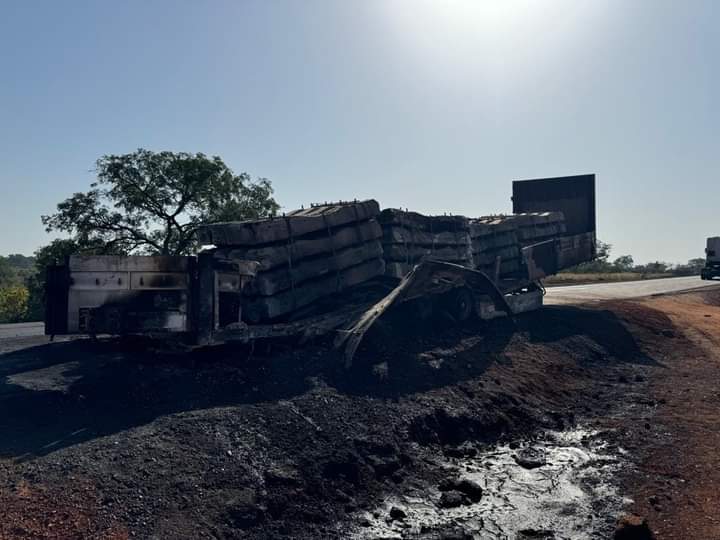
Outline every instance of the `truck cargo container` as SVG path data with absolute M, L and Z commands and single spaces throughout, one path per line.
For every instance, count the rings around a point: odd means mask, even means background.
M 706 280 L 710 280 L 716 277 L 720 277 L 720 237 L 711 237 L 707 239 L 705 252 L 706 254 L 706 260 L 704 268 L 701 271 L 701 279 Z

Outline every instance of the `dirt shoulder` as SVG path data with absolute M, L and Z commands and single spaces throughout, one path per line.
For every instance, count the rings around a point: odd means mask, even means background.
M 711 356 L 717 309 L 714 297 L 697 294 L 662 299 L 598 304 L 589 307 L 551 306 L 511 321 L 474 322 L 458 327 L 442 321 L 421 328 L 402 317 L 373 329 L 352 372 L 344 372 L 326 345 L 275 348 L 261 356 L 234 349 L 163 358 L 145 344 L 79 341 L 49 344 L 38 338 L 3 342 L 0 365 L 0 538 L 210 537 L 219 538 L 346 538 L 349 531 L 363 531 L 361 516 L 392 496 L 424 493 L 449 475 L 438 459 L 477 454 L 496 444 L 528 440 L 547 429 L 561 430 L 582 421 L 608 433 L 618 447 L 626 447 L 635 466 L 622 479 L 636 507 L 665 538 L 688 538 L 675 532 L 692 499 L 699 508 L 686 519 L 697 527 L 703 511 L 713 516 L 698 496 L 713 498 L 710 453 L 713 406 L 715 356 Z M 593 535 L 610 537 L 618 516 L 598 507 L 593 518 Z M 679 503 L 676 516 L 669 502 L 650 510 L 649 496 L 667 494 Z M 678 448 L 686 448 L 687 461 L 672 457 Z M 431 526 L 421 538 L 440 538 Z M 688 405 L 688 394 L 707 400 Z M 706 308 L 711 318 L 692 314 Z M 688 356 L 698 367 L 690 371 Z
M 662 370 L 654 370 L 648 382 L 647 397 L 650 409 L 646 418 L 638 415 L 623 426 L 629 446 L 634 447 L 637 470 L 628 480 L 628 493 L 634 500 L 633 508 L 637 514 L 647 517 L 658 538 L 684 539 L 689 538 L 720 538 L 720 452 L 720 422 L 718 414 L 720 407 L 720 289 L 700 293 L 668 296 L 646 300 L 640 304 L 667 314 L 675 327 L 690 343 L 684 350 L 673 347 L 666 352 Z

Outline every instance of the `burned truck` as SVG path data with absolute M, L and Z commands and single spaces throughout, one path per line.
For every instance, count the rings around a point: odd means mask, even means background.
M 542 307 L 542 278 L 595 258 L 595 175 L 513 181 L 513 213 L 472 218 L 450 215 L 428 216 L 402 209 L 382 209 L 374 199 L 315 205 L 272 218 L 250 221 L 208 224 L 199 231 L 199 242 L 205 246 L 196 256 L 71 256 L 64 264 L 47 268 L 46 334 L 76 334 L 146 335 L 178 338 L 191 346 L 200 346 L 296 336 L 302 340 L 332 332 L 348 364 L 364 335 L 377 319 L 400 304 L 416 303 L 420 314 L 439 309 L 459 322 L 476 315 L 485 319 L 516 314 Z

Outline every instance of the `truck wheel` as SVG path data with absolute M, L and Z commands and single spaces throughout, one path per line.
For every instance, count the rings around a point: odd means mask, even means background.
M 444 296 L 443 303 L 444 310 L 457 322 L 462 322 L 468 320 L 475 313 L 475 306 L 474 297 L 471 290 L 466 287 L 459 287 L 449 292 Z

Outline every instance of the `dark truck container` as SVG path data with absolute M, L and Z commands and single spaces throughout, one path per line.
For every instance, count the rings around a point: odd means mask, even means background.
M 706 280 L 710 280 L 716 277 L 720 277 L 720 237 L 708 237 L 705 251 L 706 255 L 706 260 L 704 268 L 701 271 L 701 279 Z
M 542 307 L 542 278 L 595 257 L 595 175 L 520 181 L 513 182 L 513 209 L 515 213 L 561 211 L 566 215 L 567 229 L 562 236 L 522 248 L 522 269 L 512 276 L 488 275 L 475 269 L 456 264 L 434 260 L 424 260 L 400 281 L 379 277 L 319 300 L 302 310 L 271 322 L 250 325 L 242 318 L 243 290 L 257 274 L 259 262 L 218 256 L 219 250 L 205 250 L 194 256 L 179 257 L 157 256 L 73 256 L 63 265 L 48 268 L 47 278 L 46 334 L 109 334 L 118 335 L 137 334 L 180 338 L 190 345 L 200 346 L 239 341 L 292 336 L 311 337 L 336 331 L 336 345 L 344 347 L 348 363 L 362 337 L 375 320 L 394 305 L 407 302 L 417 302 L 443 309 L 460 321 L 474 314 L 484 318 L 514 314 Z

